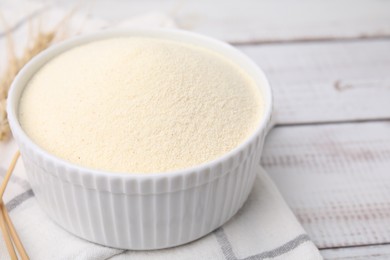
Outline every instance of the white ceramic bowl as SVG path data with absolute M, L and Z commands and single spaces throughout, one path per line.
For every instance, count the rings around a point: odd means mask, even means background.
M 24 67 L 14 81 L 8 99 L 7 111 L 13 135 L 20 149 L 30 183 L 39 203 L 46 213 L 58 224 L 73 234 L 90 241 L 112 247 L 137 250 L 166 248 L 187 243 L 203 236 L 219 227 L 232 217 L 241 207 L 249 195 L 255 179 L 255 167 L 259 162 L 265 135 L 270 121 L 272 104 L 271 91 L 265 75 L 249 58 L 228 44 L 198 34 L 175 30 L 144 30 L 109 31 L 73 39 L 57 45 L 41 53 Z M 25 134 L 18 121 L 18 111 L 19 101 L 24 88 L 34 73 L 55 56 L 75 46 L 101 39 L 121 36 L 143 36 L 169 39 L 201 46 L 215 51 L 230 59 L 247 72 L 257 82 L 265 103 L 264 115 L 255 132 L 237 147 L 228 153 L 212 161 L 194 167 L 172 172 L 149 174 L 130 174 L 116 173 L 94 170 L 78 166 L 54 156 L 38 146 Z

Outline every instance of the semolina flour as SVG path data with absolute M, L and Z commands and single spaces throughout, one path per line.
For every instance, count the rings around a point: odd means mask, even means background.
M 91 168 L 114 172 L 139 173 L 163 172 L 186 168 L 212 160 L 235 148 L 253 133 L 263 114 L 263 104 L 261 94 L 253 80 L 243 70 L 226 58 L 212 51 L 200 47 L 178 42 L 153 38 L 133 37 L 124 37 L 97 41 L 76 47 L 61 54 L 50 61 L 35 74 L 22 94 L 19 110 L 19 119 L 23 129 L 37 145 L 58 157 L 79 165 Z

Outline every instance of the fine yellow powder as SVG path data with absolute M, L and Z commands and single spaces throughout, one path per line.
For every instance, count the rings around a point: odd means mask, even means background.
M 258 124 L 263 112 L 262 97 L 254 81 L 242 70 L 228 59 L 212 51 L 199 47 L 174 41 L 139 37 L 125 37 L 97 41 L 74 48 L 61 54 L 40 69 L 33 77 L 23 93 L 19 109 L 19 119 L 22 127 L 34 142 L 51 153 L 70 162 L 86 167 L 114 172 L 140 173 L 163 172 L 191 167 L 214 159 L 232 150 L 252 134 Z

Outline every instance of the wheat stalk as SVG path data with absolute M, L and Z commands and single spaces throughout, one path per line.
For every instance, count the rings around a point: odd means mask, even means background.
M 66 15 L 54 28 L 48 31 L 42 30 L 39 22 L 38 29 L 34 34 L 32 20 L 29 21 L 29 37 L 26 45 L 20 57 L 16 54 L 13 34 L 3 16 L 0 12 L 0 18 L 6 31 L 6 38 L 8 57 L 6 68 L 0 76 L 0 141 L 7 140 L 10 135 L 10 131 L 6 109 L 6 101 L 10 87 L 15 77 L 22 67 L 36 55 L 50 46 L 66 25 L 66 22 L 71 18 L 75 11 L 74 9 Z M 37 18 L 41 19 L 42 17 Z

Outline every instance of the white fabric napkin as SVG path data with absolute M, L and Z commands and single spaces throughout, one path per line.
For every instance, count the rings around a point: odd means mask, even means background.
M 228 223 L 201 239 L 185 245 L 169 249 L 150 251 L 134 251 L 109 248 L 83 240 L 67 232 L 50 220 L 40 208 L 28 183 L 22 161 L 20 159 L 8 186 L 4 197 L 7 208 L 24 245 L 31 259 L 127 259 L 223 259 L 227 260 L 246 259 L 290 259 L 309 260 L 322 259 L 317 249 L 296 219 L 286 204 L 278 191 L 264 170 L 259 166 L 257 170 L 257 178 L 252 192 L 248 200 L 243 207 Z M 115 27 L 130 27 L 135 26 L 158 27 L 174 27 L 174 21 L 162 13 L 150 13 L 145 15 L 129 19 L 120 23 L 115 24 Z M 2 180 L 13 154 L 17 149 L 16 144 L 12 141 L 0 144 L 0 153 L 2 157 L 0 165 L 0 180 Z M 96 19 L 88 19 L 89 24 L 85 25 L 82 31 L 92 31 L 113 26 L 104 21 Z M 9 259 L 4 241 L 0 238 L 0 259 Z M 54 15 L 54 20 L 64 14 L 64 11 L 55 9 L 51 11 Z M 86 19 L 77 15 L 74 19 Z M 3 40 L 0 33 L 0 48 Z

